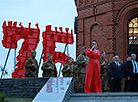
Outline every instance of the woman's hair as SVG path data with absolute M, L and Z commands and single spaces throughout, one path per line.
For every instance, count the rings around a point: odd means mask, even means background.
M 90 43 L 96 42 L 97 44 L 97 42 L 98 41 L 94 40 Z

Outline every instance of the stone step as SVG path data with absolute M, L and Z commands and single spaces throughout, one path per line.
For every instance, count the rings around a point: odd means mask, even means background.
M 120 92 L 122 93 L 76 93 L 72 94 L 70 99 L 69 102 L 138 102 L 138 93 L 124 93 Z
M 19 97 L 24 98 L 34 98 L 35 96 L 40 90 L 43 86 L 48 80 L 50 78 L 13 78 L 15 79 L 9 78 L 11 79 L 1 79 L 0 82 L 0 91 L 1 91 L 5 92 L 7 97 L 11 97 L 12 99 L 12 97 L 17 98 L 21 98 Z

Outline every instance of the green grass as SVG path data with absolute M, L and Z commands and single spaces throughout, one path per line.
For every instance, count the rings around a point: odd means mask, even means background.
M 32 102 L 33 100 L 34 99 L 24 98 L 5 98 L 4 102 Z

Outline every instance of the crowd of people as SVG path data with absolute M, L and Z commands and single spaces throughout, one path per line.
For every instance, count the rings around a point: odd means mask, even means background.
M 68 64 L 66 64 L 63 66 L 62 73 L 63 77 L 73 77 L 74 79 L 74 91 L 77 93 L 92 93 L 111 92 L 122 92 L 120 91 L 129 92 L 138 92 L 138 87 L 137 89 L 138 83 L 138 66 L 136 60 L 136 54 L 134 53 L 127 57 L 127 61 L 124 63 L 120 60 L 118 55 L 112 57 L 112 62 L 110 63 L 106 60 L 104 51 L 99 51 L 97 46 L 97 42 L 98 41 L 94 40 L 92 42 L 92 47 L 89 49 L 87 49 L 84 45 L 82 48 L 82 52 L 77 58 L 72 65 L 72 59 L 70 56 L 68 59 Z M 28 77 L 38 77 L 38 64 L 36 58 L 35 60 L 36 52 L 37 51 L 32 50 L 31 53 L 31 57 L 27 59 L 27 60 L 25 64 L 26 71 L 25 76 Z M 44 62 L 41 68 L 41 69 L 43 72 L 42 76 L 45 77 L 57 77 L 57 70 L 56 66 L 54 62 L 52 62 L 52 56 L 50 53 L 48 56 L 48 60 Z

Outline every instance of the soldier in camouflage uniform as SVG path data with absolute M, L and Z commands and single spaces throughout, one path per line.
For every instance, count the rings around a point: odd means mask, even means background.
M 62 70 L 63 77 L 73 77 L 73 71 L 72 58 L 70 56 L 68 59 L 68 64 L 65 64 Z
M 84 45 L 82 48 L 82 54 L 81 54 L 77 57 L 77 61 L 76 62 L 78 66 L 78 70 L 77 73 L 78 71 L 79 85 L 79 92 L 82 93 L 84 92 L 84 90 L 85 78 L 87 66 L 89 59 L 90 58 L 86 56 L 86 53 L 87 49 Z
M 42 71 L 43 69 L 43 73 L 42 76 L 45 77 L 57 77 L 57 70 L 56 66 L 54 62 L 52 62 L 52 56 L 50 53 L 48 56 L 48 61 L 44 62 L 41 68 Z
M 36 55 L 36 51 L 32 50 L 31 53 L 31 57 L 28 59 L 27 60 L 24 66 L 26 69 L 25 76 L 28 77 L 38 77 L 38 64 L 36 58 L 35 60 Z
M 108 87 L 109 73 L 108 74 L 109 70 L 109 64 L 107 60 L 105 58 L 105 53 L 106 52 L 102 51 L 101 52 L 100 64 L 101 74 L 102 87 L 102 91 L 104 91 L 102 92 L 109 91 Z
M 79 92 L 79 86 L 78 88 L 79 85 L 78 72 L 77 73 L 78 67 L 78 66 L 74 60 L 74 62 L 73 66 L 74 64 L 73 68 L 74 66 L 73 70 L 74 69 L 73 73 L 74 71 L 74 92 L 77 93 Z

